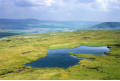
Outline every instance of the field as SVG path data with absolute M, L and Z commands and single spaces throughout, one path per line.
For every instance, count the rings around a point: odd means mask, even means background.
M 100 31 L 94 30 L 90 30 L 88 31 L 83 31 L 54 33 L 33 34 L 29 35 L 18 35 L 9 37 L 1 38 L 0 41 L 0 79 L 3 80 L 75 80 L 120 80 L 120 37 L 120 31 L 118 30 L 98 30 Z M 69 53 L 78 57 L 85 58 L 87 58 L 86 59 L 79 62 L 79 64 L 68 68 L 69 69 L 59 68 L 37 68 L 25 67 L 25 64 L 29 63 L 38 59 L 41 58 L 45 57 L 47 54 L 48 49 L 67 48 L 73 48 L 78 46 L 107 46 L 112 50 L 104 55 L 75 54 L 71 53 Z

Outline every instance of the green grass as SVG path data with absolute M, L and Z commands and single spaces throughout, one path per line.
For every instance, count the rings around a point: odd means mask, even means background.
M 112 80 L 116 80 L 120 79 L 120 53 L 120 31 L 102 31 L 104 30 L 99 31 L 95 30 L 96 31 L 81 31 L 73 32 L 53 33 L 35 34 L 27 35 L 23 35 L 13 36 L 5 38 L 1 38 L 0 41 L 0 79 L 3 80 L 51 80 L 99 80 L 105 80 L 107 79 Z M 86 58 L 78 63 L 77 65 L 67 68 L 69 69 L 57 68 L 38 68 L 24 67 L 26 63 L 29 63 L 38 59 L 41 58 L 45 57 L 47 54 L 48 49 L 67 48 L 73 48 L 79 46 L 85 46 L 83 45 L 90 46 L 109 46 L 111 50 L 108 54 L 107 52 L 106 55 L 101 55 L 83 54 L 79 54 L 69 53 L 81 58 Z

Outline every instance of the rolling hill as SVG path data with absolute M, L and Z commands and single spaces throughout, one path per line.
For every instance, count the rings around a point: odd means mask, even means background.
M 106 22 L 99 24 L 92 27 L 92 29 L 99 29 L 97 30 L 101 29 L 104 30 L 102 29 L 115 30 L 120 29 L 120 22 Z

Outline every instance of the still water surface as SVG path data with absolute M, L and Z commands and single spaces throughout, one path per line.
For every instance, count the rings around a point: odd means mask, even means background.
M 91 47 L 85 46 L 81 46 L 76 48 L 70 49 L 52 49 L 48 50 L 48 53 L 46 57 L 42 58 L 39 59 L 30 63 L 26 64 L 26 66 L 30 66 L 34 68 L 39 68 L 52 67 L 56 67 L 67 68 L 74 65 L 78 64 L 79 61 L 85 59 L 83 58 L 79 58 L 75 56 L 69 54 L 67 54 L 71 52 L 77 54 L 91 54 L 100 55 L 104 55 L 104 52 L 108 52 L 110 51 L 108 47 L 107 49 L 107 46 L 99 47 Z

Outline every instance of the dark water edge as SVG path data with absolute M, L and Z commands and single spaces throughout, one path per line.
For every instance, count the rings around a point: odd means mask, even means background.
M 39 59 L 30 63 L 26 64 L 26 66 L 31 66 L 33 68 L 47 68 L 56 67 L 63 68 L 67 68 L 74 65 L 78 64 L 79 61 L 85 59 L 83 58 L 79 58 L 75 56 L 68 54 L 71 52 L 77 54 L 91 54 L 100 55 L 104 55 L 105 52 L 109 52 L 110 51 L 108 47 L 107 49 L 107 46 L 101 47 L 91 47 L 85 46 L 81 46 L 76 48 L 70 49 L 56 49 L 48 50 L 48 53 L 46 57 L 42 58 Z

